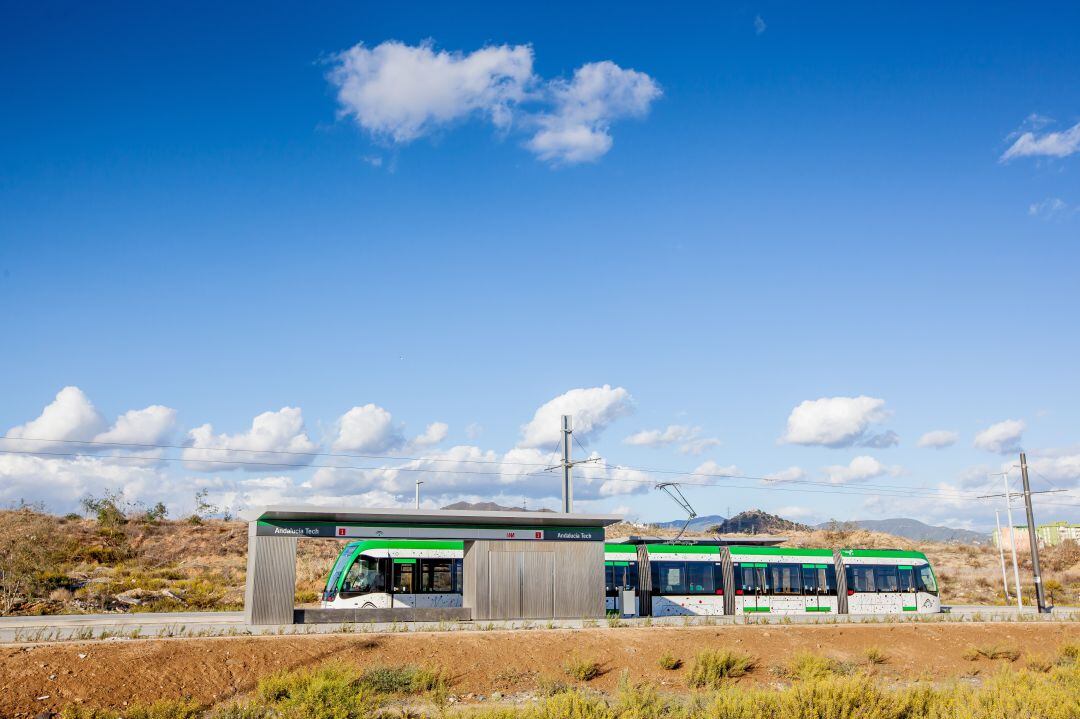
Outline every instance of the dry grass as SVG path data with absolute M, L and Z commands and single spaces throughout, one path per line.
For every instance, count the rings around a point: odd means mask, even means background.
M 688 683 L 691 687 L 717 689 L 724 685 L 729 680 L 744 676 L 752 670 L 756 662 L 755 658 L 745 653 L 728 650 L 704 650 L 696 656 L 688 678 Z

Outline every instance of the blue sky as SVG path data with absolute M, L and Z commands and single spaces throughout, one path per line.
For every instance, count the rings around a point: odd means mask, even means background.
M 118 451 L 88 445 L 82 458 L 32 454 L 27 428 L 62 393 L 54 410 L 31 429 L 43 439 L 148 438 L 159 444 L 199 444 L 190 432 L 209 422 L 201 447 L 225 457 L 228 449 L 334 451 L 412 457 L 425 469 L 480 468 L 448 460 L 484 458 L 506 476 L 424 474 L 432 501 L 496 496 L 554 506 L 555 476 L 518 477 L 531 459 L 527 426 L 543 405 L 596 415 L 581 441 L 606 462 L 582 488 L 586 507 L 663 520 L 679 513 L 650 489 L 644 467 L 761 477 L 788 471 L 789 482 L 742 480 L 686 492 L 702 515 L 758 506 L 806 520 L 907 515 L 972 526 L 993 524 L 992 503 L 971 500 L 1021 445 L 1038 464 L 1036 487 L 1069 489 L 1046 500 L 1038 519 L 1080 519 L 1080 387 L 1076 381 L 1080 181 L 1080 88 L 1076 6 L 958 5 L 948 8 L 800 7 L 771 3 L 669 8 L 647 3 L 613 7 L 413 4 L 151 7 L 107 4 L 7 7 L 0 31 L 4 112 L 0 113 L 0 299 L 5 311 L 0 430 L 11 453 L 0 457 L 0 500 L 41 500 L 66 511 L 83 495 L 113 488 L 140 502 L 164 498 L 180 513 L 200 486 L 235 508 L 283 498 L 376 503 L 408 501 L 415 472 L 275 468 L 107 457 Z M 928 431 L 955 432 L 955 442 L 937 450 L 916 445 Z M 248 446 L 253 418 L 266 411 L 269 435 Z M 113 426 L 124 412 L 162 407 Z

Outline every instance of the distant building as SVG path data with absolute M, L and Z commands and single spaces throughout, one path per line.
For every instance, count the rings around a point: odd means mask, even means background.
M 1056 546 L 1067 540 L 1076 542 L 1080 542 L 1080 524 L 1061 521 L 1053 523 L 1041 525 L 1037 527 L 1036 532 L 1041 545 L 1052 546 Z
M 1059 521 L 1054 523 L 1039 525 L 1035 531 L 1039 546 L 1055 546 L 1069 540 L 1080 543 L 1080 524 Z M 1002 547 L 1007 550 L 1011 550 L 1014 542 L 1018 551 L 1030 551 L 1030 543 L 1026 524 L 1013 527 L 1002 527 L 1000 537 L 997 530 L 993 531 L 992 539 L 995 547 Z

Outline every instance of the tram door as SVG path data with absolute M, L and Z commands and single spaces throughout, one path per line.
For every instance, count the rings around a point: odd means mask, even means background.
M 901 612 L 913 612 L 918 611 L 917 592 L 913 566 L 905 565 L 898 566 L 899 576 L 899 585 L 901 596 Z
M 393 561 L 392 579 L 392 608 L 415 607 L 415 585 L 417 565 L 417 559 L 396 557 Z
M 737 614 L 771 613 L 771 605 L 768 578 L 768 569 L 765 563 L 735 563 L 733 567 L 736 584 L 736 599 L 735 610 Z

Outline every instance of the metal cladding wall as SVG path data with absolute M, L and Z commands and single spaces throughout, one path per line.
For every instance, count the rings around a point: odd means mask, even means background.
M 296 577 L 296 560 L 297 538 L 293 536 L 257 536 L 257 522 L 250 522 L 249 526 L 248 547 L 248 560 L 245 593 L 245 622 L 250 625 L 291 624 L 295 620 L 293 615 Z
M 604 551 L 602 542 L 558 541 L 535 542 L 476 540 L 465 544 L 463 570 L 465 574 L 463 604 L 471 609 L 474 620 L 512 619 L 597 618 L 605 615 L 604 573 Z

